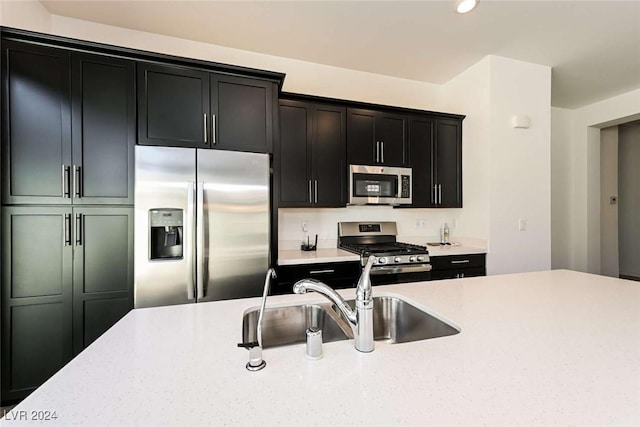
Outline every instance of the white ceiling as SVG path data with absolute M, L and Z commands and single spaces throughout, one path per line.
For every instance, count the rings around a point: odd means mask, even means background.
M 560 107 L 575 108 L 640 87 L 640 0 L 616 1 L 501 1 L 481 0 L 477 9 L 466 15 L 455 14 L 453 1 L 287 1 L 248 2 L 244 1 L 57 1 L 41 1 L 51 13 L 106 24 L 318 63 L 439 84 L 446 82 L 487 55 L 492 54 L 552 66 L 552 105 Z

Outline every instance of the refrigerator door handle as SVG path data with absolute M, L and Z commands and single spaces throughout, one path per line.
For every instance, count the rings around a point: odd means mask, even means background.
M 196 207 L 196 272 L 197 294 L 197 298 L 200 299 L 205 297 L 205 277 L 204 273 L 205 267 L 204 240 L 204 220 L 205 216 L 204 207 L 204 182 L 197 182 Z
M 188 182 L 187 197 L 186 228 L 185 232 L 186 236 L 185 240 L 189 243 L 186 248 L 187 265 L 191 266 L 187 279 L 187 300 L 194 300 L 195 296 L 195 284 L 197 279 L 194 255 L 196 252 L 196 242 L 195 244 L 196 232 L 195 199 L 196 186 L 194 182 Z

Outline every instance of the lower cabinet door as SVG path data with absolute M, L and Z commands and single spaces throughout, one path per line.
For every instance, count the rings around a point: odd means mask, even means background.
M 14 402 L 25 397 L 50 377 L 72 358 L 72 252 L 71 207 L 7 207 L 2 209 L 2 324 L 1 344 L 2 404 Z
M 73 212 L 74 234 L 73 273 L 74 291 L 74 353 L 79 353 L 112 326 L 133 308 L 133 208 L 74 208 Z

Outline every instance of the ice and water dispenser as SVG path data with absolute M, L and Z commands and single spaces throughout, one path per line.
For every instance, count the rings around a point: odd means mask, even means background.
M 153 209 L 149 211 L 150 260 L 160 260 L 183 259 L 183 246 L 184 226 L 183 209 Z

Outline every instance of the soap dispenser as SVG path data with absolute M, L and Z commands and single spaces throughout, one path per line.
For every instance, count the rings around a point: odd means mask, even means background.
M 441 243 L 448 244 L 449 244 L 449 235 L 450 231 L 447 223 L 445 222 L 444 226 L 443 227 L 443 242 Z

